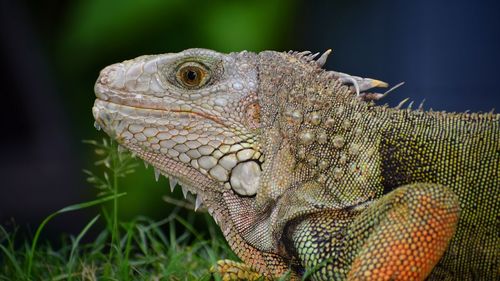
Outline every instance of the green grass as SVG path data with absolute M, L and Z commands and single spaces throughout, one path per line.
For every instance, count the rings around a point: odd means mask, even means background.
M 210 280 L 211 276 L 208 270 L 218 259 L 225 258 L 237 259 L 230 250 L 217 227 L 207 213 L 197 215 L 205 219 L 207 229 L 201 233 L 189 223 L 190 219 L 184 219 L 179 216 L 180 207 L 175 208 L 167 217 L 158 222 L 145 217 L 140 217 L 127 221 L 119 221 L 119 198 L 127 195 L 120 191 L 119 182 L 135 171 L 136 162 L 130 154 L 119 152 L 115 143 L 105 139 L 101 142 L 93 141 L 86 142 L 94 147 L 99 159 L 94 170 L 100 170 L 99 174 L 89 170 L 84 171 L 88 176 L 88 181 L 97 188 L 98 194 L 95 200 L 67 206 L 51 214 L 40 224 L 32 238 L 28 239 L 21 238 L 14 232 L 8 232 L 0 225 L 0 280 Z M 101 214 L 97 215 L 84 226 L 80 233 L 75 236 L 64 236 L 61 245 L 54 249 L 50 243 L 39 241 L 40 235 L 51 219 L 63 213 L 72 212 L 101 204 Z M 90 242 L 82 243 L 89 231 L 104 225 L 103 229 Z

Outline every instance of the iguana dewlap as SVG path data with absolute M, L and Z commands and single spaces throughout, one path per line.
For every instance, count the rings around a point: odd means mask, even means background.
M 190 49 L 179 53 L 143 56 L 109 66 L 102 70 L 95 86 L 96 99 L 93 114 L 99 126 L 122 145 L 153 166 L 157 172 L 170 177 L 172 189 L 178 181 L 185 191 L 197 194 L 196 206 L 204 205 L 219 225 L 230 246 L 244 263 L 221 260 L 215 268 L 225 280 L 271 278 L 290 272 L 292 280 L 310 272 L 313 280 L 500 280 L 500 195 L 499 174 L 500 152 L 500 114 L 429 112 L 375 105 L 370 101 L 383 95 L 368 92 L 371 88 L 387 86 L 384 82 L 321 69 L 330 51 L 314 60 L 317 54 L 267 51 L 256 54 L 247 51 L 227 54 L 201 49 Z

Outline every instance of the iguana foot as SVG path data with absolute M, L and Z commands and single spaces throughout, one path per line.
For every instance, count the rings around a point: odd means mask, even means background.
M 226 259 L 217 261 L 217 265 L 213 266 L 210 270 L 213 274 L 219 275 L 223 281 L 242 280 L 246 280 L 250 281 L 257 280 L 270 280 L 253 270 L 251 267 L 243 263 L 237 262 L 230 260 Z

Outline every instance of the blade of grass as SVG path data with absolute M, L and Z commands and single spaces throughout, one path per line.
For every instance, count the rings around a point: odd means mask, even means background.
M 68 280 L 71 281 L 72 279 L 72 274 L 74 262 L 74 255 L 77 248 L 80 242 L 83 237 L 94 224 L 99 219 L 100 215 L 97 215 L 89 222 L 79 234 L 73 242 L 69 258 L 68 267 Z
M 37 229 L 34 237 L 32 243 L 31 248 L 27 255 L 28 263 L 26 273 L 27 279 L 30 279 L 31 271 L 33 260 L 35 250 L 39 236 L 44 227 L 51 219 L 60 214 L 73 211 L 79 210 L 100 204 L 108 201 L 113 200 L 118 197 L 124 196 L 127 193 L 118 193 L 120 194 L 112 195 L 108 196 L 94 200 L 77 204 L 71 205 L 63 208 L 53 213 L 43 220 L 43 221 Z
M 135 226 L 135 222 L 130 222 L 132 223 L 128 223 L 124 224 L 124 228 L 126 231 L 125 237 L 126 237 L 124 248 L 124 261 L 121 265 L 120 269 L 122 273 L 122 275 L 126 274 L 128 275 L 129 270 L 130 266 L 129 261 L 129 256 L 132 249 L 132 241 L 133 231 Z
M 23 271 L 19 265 L 16 259 L 8 249 L 2 245 L 0 245 L 0 249 L 4 252 L 5 255 L 9 260 L 14 267 L 16 272 L 17 272 L 18 276 L 24 276 L 24 272 Z

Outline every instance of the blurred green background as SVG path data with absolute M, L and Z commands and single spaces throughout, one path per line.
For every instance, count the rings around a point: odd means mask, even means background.
M 7 144 L 18 149 L 5 157 L 9 162 L 4 173 L 15 181 L 4 180 L 0 193 L 0 224 L 10 226 L 16 225 L 32 229 L 48 214 L 67 205 L 93 199 L 98 192 L 87 183 L 81 169 L 98 169 L 92 166 L 97 159 L 92 147 L 81 143 L 86 139 L 99 139 L 105 137 L 104 133 L 94 130 L 91 109 L 94 99 L 93 86 L 100 69 L 109 64 L 145 54 L 174 52 L 193 47 L 211 48 L 223 52 L 246 50 L 284 49 L 289 47 L 292 34 L 291 26 L 297 6 L 295 1 L 201 1 L 117 0 L 103 1 L 89 0 L 85 1 L 23 1 L 3 3 L 2 13 L 6 18 L 2 42 L 3 52 L 6 56 L 9 73 L 2 79 L 12 90 L 6 91 L 8 112 L 3 112 L 2 117 L 15 122 L 6 126 L 16 135 L 9 136 Z M 135 173 L 120 183 L 122 191 L 129 193 L 120 200 L 120 217 L 125 221 L 140 215 L 160 219 L 166 216 L 173 207 L 165 202 L 161 197 L 168 196 L 184 200 L 179 189 L 172 195 L 163 176 L 157 184 L 154 179 L 152 168 L 147 169 L 141 164 Z M 47 227 L 45 236 L 55 239 L 63 232 L 76 233 L 99 209 L 95 209 L 58 217 Z
M 191 47 L 211 48 L 222 52 L 274 50 L 310 50 L 315 52 L 333 48 L 334 52 L 326 68 L 380 79 L 393 84 L 406 80 L 406 85 L 387 99 L 392 105 L 406 97 L 411 97 L 418 103 L 425 97 L 429 108 L 462 111 L 466 109 L 488 111 L 500 104 L 497 76 L 500 59 L 500 8 L 496 1 L 430 1 L 283 1 L 213 1 L 149 0 L 1 1 L 0 14 L 2 67 L 4 71 L 0 78 L 3 105 L 0 114 L 4 136 L 0 142 L 1 163 L 0 224 L 7 226 L 16 225 L 33 227 L 51 212 L 68 205 L 94 198 L 97 191 L 86 183 L 82 168 L 92 168 L 95 157 L 92 148 L 82 143 L 83 139 L 101 139 L 105 134 L 94 129 L 91 108 L 94 100 L 93 86 L 100 69 L 110 64 L 145 54 L 176 52 Z M 128 195 L 120 200 L 122 221 L 143 214 L 157 219 L 164 217 L 172 208 L 163 201 L 162 196 L 183 197 L 178 190 L 171 196 L 165 177 L 155 183 L 152 168 L 146 169 L 142 166 L 121 185 Z M 54 238 L 62 232 L 76 233 L 98 210 L 61 215 L 47 227 L 47 235 Z

